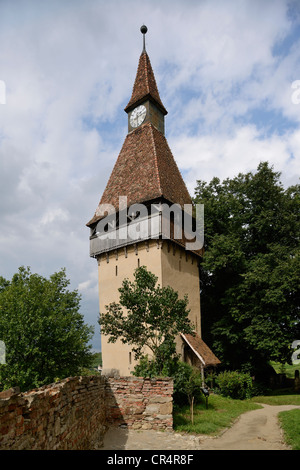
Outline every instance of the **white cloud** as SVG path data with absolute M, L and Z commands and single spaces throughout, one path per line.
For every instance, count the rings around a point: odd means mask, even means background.
M 6 84 L 6 104 L 0 104 L 0 243 L 0 275 L 10 277 L 22 263 L 46 276 L 66 265 L 74 289 L 78 287 L 83 297 L 83 312 L 90 322 L 96 321 L 98 306 L 96 291 L 97 264 L 89 255 L 87 222 L 93 215 L 126 135 L 127 117 L 123 110 L 130 97 L 142 44 L 139 28 L 145 22 L 148 27 L 146 43 L 162 99 L 169 112 L 166 122 L 167 136 L 171 149 L 192 194 L 198 178 L 209 181 L 213 176 L 224 178 L 255 169 L 260 160 L 269 160 L 277 171 L 282 171 L 285 184 L 293 184 L 299 172 L 300 142 L 299 126 L 300 106 L 291 102 L 291 83 L 300 77 L 295 75 L 299 69 L 300 55 L 299 40 L 293 32 L 299 18 L 296 13 L 297 3 L 292 4 L 295 14 L 288 15 L 288 1 L 252 0 L 233 1 L 155 0 L 128 0 L 50 1 L 26 0 L 20 3 L 0 2 L 0 79 Z M 275 123 L 272 127 L 263 114 L 259 123 L 251 114 L 254 109 L 258 113 L 269 112 Z M 274 54 L 275 45 L 281 45 L 281 54 Z M 290 34 L 289 47 L 282 46 Z
M 49 210 L 42 216 L 41 223 L 43 225 L 48 225 L 58 221 L 68 221 L 70 218 L 69 214 L 64 210 L 61 208 L 57 208 L 55 209 Z
M 90 273 L 90 278 L 78 284 L 78 290 L 80 293 L 84 293 L 88 296 L 94 299 L 98 300 L 98 274 L 97 270 L 94 271 Z
M 172 140 L 173 153 L 177 156 L 177 162 L 183 170 L 189 190 L 192 195 L 195 187 L 195 179 L 210 181 L 213 175 L 222 180 L 236 176 L 240 173 L 251 171 L 255 172 L 260 162 L 267 161 L 274 166 L 274 170 L 282 173 L 282 181 L 285 186 L 290 186 L 299 182 L 300 160 L 300 130 L 282 136 L 274 135 L 267 138 L 262 137 L 258 129 L 253 126 L 236 127 L 234 135 L 227 135 L 221 134 L 201 137 L 197 136 L 189 137 L 183 136 L 177 139 Z

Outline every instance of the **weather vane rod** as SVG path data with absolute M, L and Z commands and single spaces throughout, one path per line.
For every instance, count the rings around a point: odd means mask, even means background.
M 148 29 L 145 25 L 142 25 L 140 29 L 141 33 L 142 31 L 143 37 L 143 52 L 146 52 L 145 39 L 145 34 L 147 33 Z

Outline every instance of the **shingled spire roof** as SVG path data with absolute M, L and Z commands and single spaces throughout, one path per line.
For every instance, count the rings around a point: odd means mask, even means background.
M 149 99 L 155 102 L 163 113 L 166 116 L 167 112 L 161 100 L 158 90 L 155 78 L 149 57 L 146 51 L 144 49 L 140 57 L 136 76 L 133 88 L 132 95 L 129 102 L 125 108 L 125 111 L 128 112 L 134 107 L 146 99 Z
M 192 204 L 191 198 L 164 135 L 155 127 L 151 121 L 145 121 L 141 126 L 128 133 L 94 216 L 86 225 L 91 226 L 102 218 L 99 205 L 109 204 L 114 206 L 115 211 L 119 211 L 119 196 L 127 196 L 127 207 L 135 203 L 144 203 L 161 198 L 168 201 L 172 204 Z M 140 57 L 135 81 L 131 98 L 125 109 L 129 113 L 134 107 L 147 100 L 153 101 L 165 116 L 167 112 L 161 101 L 149 57 L 144 49 Z
M 192 203 L 191 198 L 169 147 L 166 138 L 152 124 L 148 122 L 127 135 L 104 192 L 100 204 L 112 204 L 117 212 L 119 208 L 119 196 L 127 196 L 127 204 L 129 206 L 135 203 L 142 203 L 159 198 L 163 198 L 172 203 L 183 205 Z M 94 217 L 87 225 L 91 225 L 95 222 L 100 219 L 96 211 Z

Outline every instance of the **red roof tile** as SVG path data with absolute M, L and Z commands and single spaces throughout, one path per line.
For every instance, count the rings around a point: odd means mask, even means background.
M 135 203 L 144 203 L 159 198 L 163 198 L 172 203 L 183 205 L 192 203 L 191 198 L 164 135 L 157 130 L 152 124 L 148 122 L 127 135 L 99 204 L 112 204 L 117 212 L 119 209 L 119 196 L 127 196 L 127 204 L 129 206 Z M 87 225 L 91 225 L 101 218 L 97 213 L 97 209 L 94 216 Z
M 133 107 L 141 101 L 147 98 L 154 100 L 161 110 L 166 116 L 167 112 L 160 98 L 155 78 L 150 61 L 147 53 L 143 51 L 140 57 L 136 76 L 134 84 L 131 98 L 125 109 L 126 112 L 130 111 Z

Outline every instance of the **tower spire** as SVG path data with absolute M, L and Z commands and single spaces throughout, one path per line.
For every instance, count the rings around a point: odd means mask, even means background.
M 143 35 L 143 48 L 142 52 L 144 53 L 146 52 L 145 39 L 145 34 L 146 34 L 148 30 L 147 26 L 143 25 L 142 25 L 140 29 L 140 30 Z
M 142 25 L 140 30 L 143 35 L 143 49 L 140 57 L 136 76 L 133 88 L 132 95 L 129 102 L 124 110 L 128 113 L 130 111 L 136 106 L 141 103 L 142 100 L 149 99 L 156 103 L 165 116 L 167 112 L 160 98 L 156 82 L 150 61 L 149 57 L 146 51 L 145 39 L 145 35 L 148 30 L 147 26 Z

